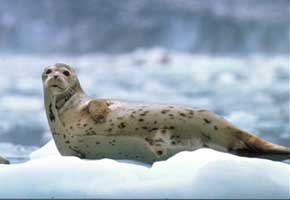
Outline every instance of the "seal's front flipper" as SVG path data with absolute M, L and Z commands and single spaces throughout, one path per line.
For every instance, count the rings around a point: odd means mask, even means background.
M 239 131 L 234 134 L 237 140 L 236 141 L 240 144 L 236 145 L 238 144 L 232 145 L 240 148 L 229 148 L 229 152 L 237 155 L 249 157 L 253 157 L 264 158 L 272 160 L 279 161 L 290 159 L 290 148 L 275 144 L 266 141 L 262 139 L 248 133 L 241 131 Z
M 0 164 L 10 164 L 8 160 L 5 159 L 0 156 Z
M 92 118 L 97 122 L 104 122 L 107 116 L 110 111 L 109 107 L 111 103 L 109 101 L 105 100 L 93 100 L 89 102 L 88 107 L 89 112 Z

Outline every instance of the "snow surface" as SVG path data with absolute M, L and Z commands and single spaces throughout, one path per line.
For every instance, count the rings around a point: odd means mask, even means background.
M 0 165 L 0 198 L 221 198 L 248 198 L 255 199 L 259 198 L 282 199 L 289 199 L 289 180 L 290 166 L 284 163 L 271 161 L 262 159 L 244 158 L 208 149 L 202 149 L 191 152 L 182 152 L 172 157 L 166 161 L 156 162 L 151 166 L 143 165 L 139 163 L 119 161 L 109 159 L 95 160 L 84 160 L 74 157 L 64 157 L 60 156 L 52 140 L 47 145 L 36 151 L 31 154 L 31 160 L 22 164 L 4 165 Z

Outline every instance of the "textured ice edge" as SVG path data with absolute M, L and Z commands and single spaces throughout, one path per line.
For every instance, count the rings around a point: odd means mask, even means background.
M 244 158 L 207 149 L 202 149 L 191 152 L 182 152 L 165 161 L 155 163 L 153 167 L 131 162 L 117 161 L 108 159 L 96 160 L 92 161 L 86 160 L 81 160 L 75 157 L 64 157 L 60 156 L 56 149 L 54 142 L 52 141 L 37 151 L 31 154 L 31 160 L 25 163 L 10 165 L 11 166 L 0 165 L 0 198 L 221 198 L 252 198 L 289 199 L 289 180 L 290 166 L 284 163 L 271 161 L 262 159 Z

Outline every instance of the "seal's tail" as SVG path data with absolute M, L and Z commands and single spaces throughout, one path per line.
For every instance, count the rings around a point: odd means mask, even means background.
M 243 131 L 237 131 L 235 135 L 239 144 L 234 146 L 239 146 L 240 148 L 235 149 L 234 148 L 232 153 L 234 153 L 241 156 L 254 157 L 266 158 L 267 159 L 279 161 L 283 160 L 290 159 L 290 148 L 275 144 L 266 141 L 262 139 L 250 134 Z

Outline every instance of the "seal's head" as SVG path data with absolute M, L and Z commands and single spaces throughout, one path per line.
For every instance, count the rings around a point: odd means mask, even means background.
M 68 65 L 60 63 L 58 63 L 53 65 L 46 68 L 45 69 L 42 75 L 42 78 L 45 90 L 54 96 L 62 94 L 69 90 L 71 88 L 78 83 L 78 80 L 75 71 Z

